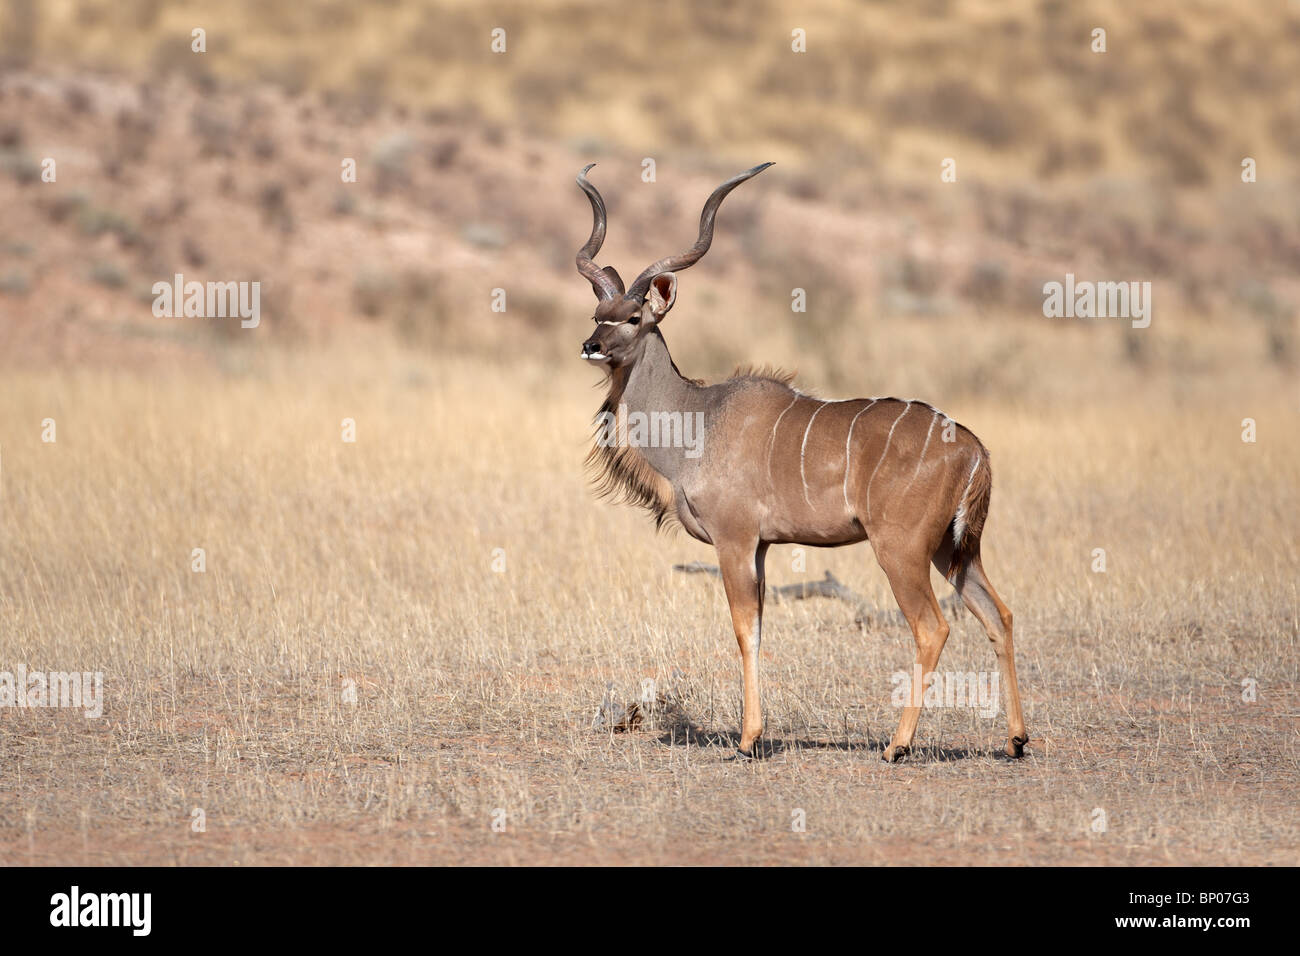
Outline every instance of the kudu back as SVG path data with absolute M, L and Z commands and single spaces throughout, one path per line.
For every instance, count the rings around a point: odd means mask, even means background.
M 674 520 L 692 537 L 715 546 L 742 660 L 745 699 L 739 752 L 751 757 L 762 731 L 759 666 L 767 548 L 779 542 L 831 547 L 869 540 L 917 643 L 912 692 L 884 758 L 893 762 L 909 751 L 919 716 L 921 696 L 950 632 L 930 583 L 931 563 L 951 582 L 987 633 L 998 660 L 1009 726 L 1006 754 L 1019 758 L 1028 739 L 1022 716 L 1013 655 L 1012 615 L 990 584 L 980 560 L 980 540 L 989 506 L 992 480 L 988 451 L 974 434 L 924 402 L 889 397 L 825 401 L 801 393 L 787 377 L 753 372 L 710 386 L 682 377 L 672 359 L 659 326 L 677 300 L 677 273 L 698 261 L 710 249 L 717 210 L 727 194 L 771 163 L 752 168 L 719 185 L 704 205 L 697 242 L 684 253 L 654 262 L 626 289 L 616 269 L 594 263 L 606 233 L 607 208 L 583 169 L 576 179 L 593 208 L 593 229 L 575 262 L 596 293 L 595 330 L 583 344 L 581 358 L 606 368 L 609 390 L 597 419 L 596 442 L 588 458 L 601 491 L 646 507 L 659 524 Z

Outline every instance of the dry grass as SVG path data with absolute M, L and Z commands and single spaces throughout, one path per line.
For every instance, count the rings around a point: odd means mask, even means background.
M 843 604 L 809 601 L 770 609 L 763 661 L 771 759 L 751 765 L 731 760 L 739 715 L 739 666 L 719 586 L 668 569 L 712 553 L 686 538 L 656 537 L 640 514 L 591 501 L 578 468 L 595 399 L 584 371 L 524 363 L 509 370 L 373 346 L 369 355 L 260 356 L 241 374 L 9 373 L 0 406 L 0 668 L 104 671 L 108 704 L 100 721 L 65 712 L 0 710 L 0 851 L 7 861 L 41 863 L 706 862 L 1297 863 L 1296 582 L 1300 439 L 1266 380 L 1240 390 L 1247 412 L 1201 393 L 1170 395 L 1167 380 L 1116 393 L 1093 356 L 1092 401 L 1019 405 L 970 400 L 948 409 L 979 432 L 994 452 L 996 489 L 985 554 L 991 575 L 1016 613 L 1019 663 L 1033 745 L 1023 763 L 998 758 L 1006 724 L 962 709 L 926 712 L 912 762 L 888 767 L 878 755 L 895 722 L 888 676 L 911 662 L 910 636 L 896 627 L 860 634 Z M 791 572 L 791 548 L 774 549 L 769 568 L 775 584 L 820 575 L 824 567 L 883 605 L 889 595 L 866 545 L 810 554 L 806 575 Z M 608 683 L 620 701 L 635 698 L 647 676 L 680 702 L 628 736 L 591 729 Z M 993 669 L 986 641 L 968 615 L 957 622 L 941 667 L 953 671 Z M 1245 413 L 1261 423 L 1257 445 L 1238 440 Z M 1107 549 L 1108 573 L 1089 571 L 1094 547 Z M 58 442 L 42 444 L 39 422 L 56 418 Z M 1245 677 L 1259 680 L 1258 703 L 1241 702 Z M 357 420 L 356 444 L 340 441 L 342 418 Z M 206 548 L 207 572 L 190 571 L 192 548 Z M 1108 833 L 1089 831 L 1096 807 L 1108 814 Z M 193 808 L 206 811 L 206 833 L 190 832 Z M 491 832 L 494 809 L 507 811 L 507 833 Z M 807 812 L 807 833 L 791 832 L 796 807 Z M 505 572 L 493 572 L 493 548 L 504 548 Z

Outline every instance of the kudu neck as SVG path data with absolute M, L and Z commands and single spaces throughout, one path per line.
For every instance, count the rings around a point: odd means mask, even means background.
M 681 375 L 672 359 L 665 341 L 659 330 L 655 329 L 646 336 L 642 352 L 638 360 L 624 370 L 622 401 L 633 409 L 660 411 L 688 407 L 691 395 L 699 386 Z

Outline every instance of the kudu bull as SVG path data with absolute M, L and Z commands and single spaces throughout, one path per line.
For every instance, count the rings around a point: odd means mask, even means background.
M 644 270 L 626 291 L 616 269 L 593 262 L 607 233 L 604 201 L 583 170 L 576 179 L 593 206 L 593 232 L 576 257 L 577 268 L 596 292 L 595 331 L 583 344 L 581 358 L 606 367 L 609 390 L 598 419 L 597 441 L 588 458 L 602 491 L 646 507 L 659 525 L 675 519 L 692 537 L 715 546 L 742 660 L 744 689 L 741 755 L 752 756 L 763 728 L 759 684 L 759 660 L 767 549 L 778 542 L 833 547 L 869 540 L 918 647 L 914 672 L 923 687 L 936 666 L 950 631 L 930 583 L 930 563 L 946 577 L 987 632 L 999 664 L 1010 728 L 1005 753 L 1019 758 L 1027 741 L 1013 659 L 1012 614 L 993 589 L 980 562 L 980 540 L 990 500 L 991 474 L 988 452 L 976 436 L 924 402 L 885 398 L 821 401 L 792 388 L 790 377 L 749 371 L 710 387 L 680 375 L 658 327 L 677 299 L 677 273 L 698 261 L 711 246 L 716 211 L 728 193 L 772 164 L 762 164 L 721 184 L 704 205 L 697 242 L 681 255 L 661 259 Z M 676 421 L 678 417 L 703 423 L 703 444 L 692 454 L 671 442 L 644 441 L 644 429 L 628 428 L 634 419 Z M 915 687 L 883 758 L 899 760 L 913 743 L 921 696 Z

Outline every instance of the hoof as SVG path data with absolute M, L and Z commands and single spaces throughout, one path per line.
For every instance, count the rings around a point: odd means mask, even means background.
M 761 743 L 756 739 L 747 749 L 743 746 L 738 746 L 736 751 L 738 759 L 749 761 L 754 761 L 763 759 L 765 755 Z
M 910 748 L 906 746 L 896 746 L 890 745 L 884 752 L 882 758 L 884 761 L 892 763 L 901 761 L 909 753 Z
M 1005 750 L 1006 755 L 1011 758 L 1022 758 L 1024 754 L 1024 747 L 1029 741 L 1027 733 L 1025 735 L 1013 737 L 1009 740 Z

